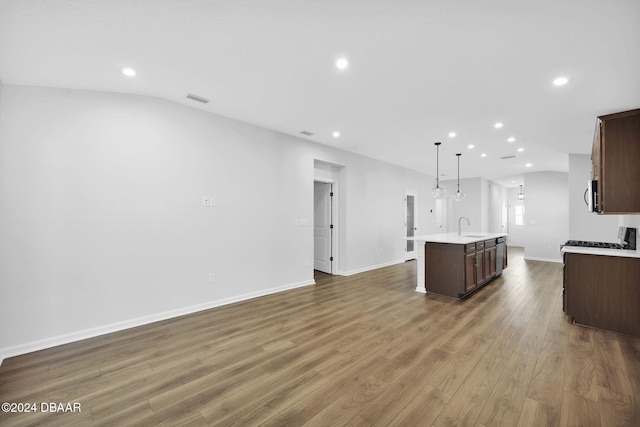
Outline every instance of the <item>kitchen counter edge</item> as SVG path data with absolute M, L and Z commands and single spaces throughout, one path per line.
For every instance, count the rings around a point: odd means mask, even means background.
M 421 235 L 415 236 L 411 238 L 407 238 L 407 240 L 413 240 L 420 243 L 437 243 L 460 244 L 467 244 L 489 240 L 508 236 L 508 233 L 488 233 L 484 234 L 480 233 L 468 233 L 471 234 L 477 234 L 477 236 L 458 236 L 457 233 L 439 233 L 441 234 Z
M 593 248 L 573 246 L 563 246 L 561 250 L 562 253 L 571 253 L 593 255 L 610 256 L 627 257 L 636 258 L 640 258 L 640 251 L 636 250 L 613 249 L 599 248 Z

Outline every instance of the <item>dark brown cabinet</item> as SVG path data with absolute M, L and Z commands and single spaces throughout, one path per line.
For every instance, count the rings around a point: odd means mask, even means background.
M 598 213 L 607 214 L 640 213 L 640 149 L 640 109 L 601 116 L 598 117 L 592 149 L 592 179 L 597 181 L 596 205 Z
M 508 264 L 507 259 L 508 259 L 507 252 L 506 237 L 501 237 L 497 239 L 497 255 L 496 253 L 497 260 L 496 264 L 497 266 L 501 264 L 501 268 L 499 268 L 500 271 L 506 269 Z
M 636 336 L 640 336 L 640 258 L 564 253 L 563 292 L 563 307 L 566 313 L 574 323 L 625 334 Z
M 485 242 L 484 259 L 484 280 L 488 280 L 496 275 L 497 263 L 497 255 L 496 240 Z
M 486 281 L 488 267 L 485 255 L 485 242 L 479 242 L 475 244 L 466 245 L 466 251 L 468 252 L 465 256 L 465 291 L 469 292 Z
M 434 293 L 449 296 L 456 298 L 461 298 L 485 284 L 497 275 L 497 262 L 504 262 L 497 259 L 497 239 L 483 241 L 464 245 L 459 244 L 437 243 L 425 243 L 425 287 L 428 293 Z
M 471 291 L 483 282 L 484 282 L 484 251 L 475 251 L 465 255 L 465 293 Z

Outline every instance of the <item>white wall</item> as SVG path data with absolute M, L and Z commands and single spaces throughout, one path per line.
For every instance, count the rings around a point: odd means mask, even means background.
M 453 224 L 449 224 L 449 232 L 457 232 L 459 218 L 463 216 L 469 219 L 471 224 L 469 227 L 465 221 L 462 222 L 462 228 L 463 232 L 480 232 L 487 231 L 482 228 L 484 213 L 482 209 L 483 204 L 482 200 L 481 179 L 479 178 L 460 179 L 460 191 L 466 195 L 461 201 L 452 200 L 451 205 L 450 203 L 452 214 L 450 216 Z M 457 189 L 457 180 L 448 180 L 444 181 L 440 181 L 440 186 L 445 189 L 447 197 L 455 197 Z
M 508 189 L 492 181 L 487 181 L 489 194 L 488 203 L 488 232 L 495 233 L 507 232 L 506 222 L 507 218 L 503 218 L 503 208 L 506 213 L 506 205 L 508 201 Z
M 500 226 L 501 210 L 501 201 L 506 199 L 506 189 L 498 184 L 484 178 L 476 177 L 474 178 L 460 179 L 460 191 L 466 195 L 462 201 L 451 201 L 453 224 L 450 224 L 449 231 L 456 232 L 458 227 L 458 221 L 461 216 L 469 218 L 472 226 L 467 226 L 463 220 L 462 227 L 463 231 L 484 232 L 503 232 Z M 445 189 L 448 197 L 454 198 L 457 190 L 457 180 L 440 181 L 440 186 Z
M 525 259 L 561 262 L 560 245 L 568 241 L 569 231 L 569 204 L 568 200 L 569 190 L 568 174 L 563 172 L 540 172 L 526 174 L 524 178 L 525 198 Z
M 338 273 L 348 275 L 391 264 L 404 261 L 405 243 L 402 238 L 405 233 L 404 224 L 405 208 L 404 201 L 405 189 L 417 190 L 416 200 L 418 208 L 416 223 L 418 234 L 428 234 L 436 232 L 435 218 L 435 201 L 431 195 L 430 191 L 433 178 L 423 174 L 345 151 L 331 149 L 314 143 L 311 152 L 313 158 L 325 163 L 341 166 L 339 181 L 339 203 L 342 214 L 339 231 L 340 253 L 338 263 Z M 315 171 L 317 176 L 326 176 L 318 166 Z
M 295 219 L 313 219 L 314 158 L 345 166 L 340 175 L 345 198 L 341 213 L 345 227 L 341 267 L 348 273 L 404 260 L 404 189 L 418 189 L 420 207 L 419 222 L 428 233 L 433 200 L 427 197 L 434 178 L 374 160 L 154 98 L 83 91 L 3 85 L 0 106 L 0 358 L 276 291 L 313 283 L 313 227 L 295 227 Z M 216 197 L 217 207 L 203 208 L 201 198 L 210 195 Z M 208 283 L 209 273 L 216 272 L 216 284 Z

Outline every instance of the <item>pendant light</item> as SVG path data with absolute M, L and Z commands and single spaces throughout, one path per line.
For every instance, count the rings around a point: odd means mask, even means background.
M 432 189 L 432 194 L 434 198 L 439 199 L 443 198 L 445 193 L 444 189 L 439 187 L 439 147 L 441 144 L 441 142 L 436 142 L 435 144 L 437 152 L 437 162 L 436 183 L 436 187 Z
M 520 185 L 520 191 L 517 195 L 517 200 L 524 200 L 523 185 Z
M 460 159 L 461 153 L 456 153 L 458 165 L 457 185 L 457 192 L 455 198 L 456 201 L 460 201 L 464 199 L 465 194 L 460 192 L 460 180 L 459 176 L 460 166 Z

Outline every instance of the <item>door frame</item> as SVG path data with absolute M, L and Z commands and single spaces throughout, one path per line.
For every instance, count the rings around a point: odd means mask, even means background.
M 330 243 L 331 247 L 330 250 L 332 259 L 330 263 L 331 267 L 330 269 L 331 275 L 335 275 L 338 270 L 338 256 L 339 216 L 335 214 L 340 211 L 337 209 L 338 201 L 338 183 L 331 178 L 313 177 L 314 184 L 316 183 L 331 184 L 330 190 L 333 194 L 330 199 L 330 214 L 333 227 L 330 231 Z
M 418 220 L 418 191 L 410 189 L 405 189 L 404 196 L 404 216 L 403 220 L 404 226 L 404 233 L 403 238 L 406 238 L 408 229 L 407 224 L 407 196 L 413 196 L 414 202 L 413 209 L 414 225 L 414 234 L 415 236 L 418 229 L 417 218 Z M 408 251 L 408 241 L 405 240 L 405 260 L 417 259 L 417 246 L 414 241 L 413 251 Z

